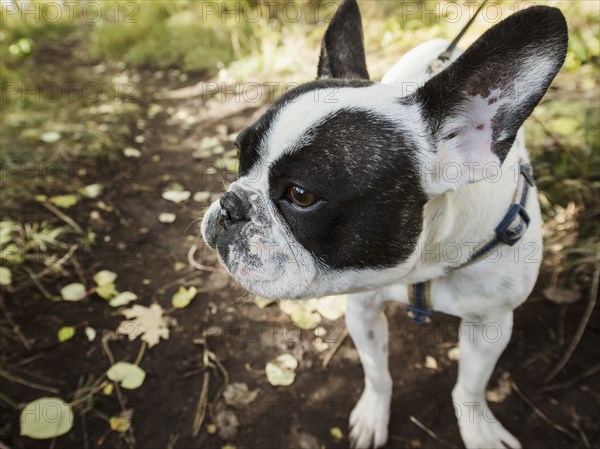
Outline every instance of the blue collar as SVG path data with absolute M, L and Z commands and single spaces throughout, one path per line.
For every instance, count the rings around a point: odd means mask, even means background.
M 466 267 L 485 258 L 502 245 L 514 246 L 524 235 L 530 222 L 530 218 L 525 208 L 530 187 L 534 187 L 534 180 L 532 167 L 530 163 L 520 164 L 519 169 L 522 181 L 522 189 L 519 202 L 513 202 L 501 222 L 496 228 L 494 237 L 486 243 L 481 245 L 466 262 L 450 268 L 451 271 Z M 429 322 L 433 314 L 430 304 L 430 280 L 408 286 L 409 316 L 416 322 L 421 324 Z M 515 200 L 518 199 L 519 186 L 515 195 Z

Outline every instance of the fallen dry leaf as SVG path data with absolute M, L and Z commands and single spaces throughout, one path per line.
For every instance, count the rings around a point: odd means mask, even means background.
M 501 378 L 496 387 L 490 390 L 486 390 L 486 398 L 488 402 L 497 403 L 501 403 L 511 394 L 512 390 L 510 380 L 507 378 Z
M 230 440 L 234 438 L 237 434 L 237 430 L 239 426 L 239 421 L 235 414 L 228 410 L 221 408 L 214 418 L 214 423 L 218 429 L 218 433 L 219 437 L 225 440 Z
M 226 403 L 229 405 L 236 407 L 244 406 L 255 401 L 259 391 L 258 389 L 253 390 L 249 390 L 247 384 L 237 382 L 229 384 L 223 393 L 223 397 Z
M 555 286 L 551 286 L 543 290 L 543 294 L 547 299 L 556 304 L 572 304 L 580 300 L 582 296 L 581 290 L 575 289 L 566 289 Z
M 131 420 L 133 416 L 133 409 L 125 409 L 121 414 L 116 416 L 112 416 L 109 421 L 109 425 L 112 431 L 123 433 L 128 431 L 131 427 Z
M 265 372 L 269 383 L 274 386 L 287 386 L 292 384 L 295 379 L 295 370 L 298 366 L 298 361 L 291 354 L 282 354 L 266 364 Z
M 458 361 L 460 358 L 460 350 L 458 346 L 457 346 L 448 350 L 447 357 L 448 355 L 449 360 L 454 361 Z
M 169 318 L 164 316 L 164 311 L 160 305 L 156 304 L 152 304 L 149 308 L 139 305 L 135 305 L 128 309 L 123 309 L 122 314 L 129 319 L 120 323 L 117 332 L 128 336 L 129 340 L 133 340 L 139 337 L 148 344 L 150 348 L 159 343 L 160 338 L 165 339 L 169 339 L 169 325 L 171 321 Z
M 425 363 L 425 367 L 431 369 L 436 370 L 438 369 L 438 365 L 436 359 L 430 356 L 426 356 Z

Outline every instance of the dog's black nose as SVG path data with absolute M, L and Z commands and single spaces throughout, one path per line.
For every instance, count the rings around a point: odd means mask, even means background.
M 239 222 L 248 221 L 249 204 L 245 202 L 235 193 L 230 191 L 224 194 L 220 199 L 221 213 L 220 222 L 226 228 L 231 225 Z

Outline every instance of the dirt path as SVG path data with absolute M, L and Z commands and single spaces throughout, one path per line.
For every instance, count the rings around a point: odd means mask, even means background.
M 173 204 L 160 199 L 168 185 L 175 181 L 191 192 L 209 191 L 218 196 L 233 175 L 225 170 L 211 170 L 218 155 L 196 161 L 192 156 L 202 138 L 238 132 L 256 112 L 258 105 L 248 105 L 240 101 L 202 98 L 193 82 L 167 81 L 146 77 L 142 83 L 143 98 L 153 98 L 158 85 L 165 92 L 147 103 L 146 108 L 162 109 L 146 124 L 140 158 L 126 165 L 128 176 L 111 185 L 102 199 L 115 212 L 104 214 L 98 229 L 99 251 L 88 260 L 87 273 L 107 268 L 119 274 L 119 289 L 137 292 L 140 305 L 160 304 L 165 310 L 171 308 L 171 296 L 181 284 L 215 291 L 201 294 L 185 309 L 171 312 L 178 324 L 172 329 L 170 338 L 145 352 L 140 366 L 148 373 L 143 388 L 125 392 L 126 406 L 133 409 L 133 431 L 138 448 L 220 448 L 228 442 L 239 448 L 347 448 L 347 439 L 337 440 L 329 431 L 338 426 L 347 436 L 347 418 L 362 389 L 363 376 L 355 349 L 346 337 L 326 369 L 321 366 L 326 353 L 316 350 L 313 331 L 299 331 L 275 305 L 262 309 L 244 299 L 244 293 L 222 275 L 189 269 L 188 250 L 197 241 L 197 224 L 189 225 L 202 215 L 206 203 Z M 600 445 L 600 426 L 596 418 L 600 388 L 597 375 L 545 392 L 540 380 L 559 358 L 571 338 L 585 306 L 585 300 L 567 308 L 558 308 L 536 294 L 516 312 L 515 334 L 496 371 L 491 387 L 495 386 L 502 373 L 509 372 L 521 391 L 553 422 L 568 428 L 574 437 L 550 426 L 514 391 L 502 403 L 491 405 L 494 412 L 527 448 L 584 447 L 585 437 L 594 445 Z M 456 345 L 458 320 L 439 314 L 433 323 L 421 328 L 407 320 L 402 308 L 389 307 L 391 368 L 395 386 L 388 448 L 462 448 L 449 395 L 456 376 L 456 363 L 448 358 L 448 351 Z M 11 364 L 32 356 L 36 358 L 18 368 L 66 398 L 90 376 L 97 378 L 110 366 L 98 339 L 90 344 L 81 334 L 64 344 L 56 344 L 56 329 L 64 325 L 84 322 L 101 333 L 115 330 L 121 318 L 98 297 L 79 303 L 51 303 L 33 288 L 25 294 L 6 296 L 5 303 L 13 318 L 32 341 L 32 351 L 20 347 L 10 356 Z M 202 334 L 208 334 L 208 344 L 227 372 L 230 382 L 242 382 L 259 391 L 256 402 L 236 409 L 211 402 L 224 383 L 211 369 L 206 421 L 197 438 L 190 434 L 203 381 Z M 58 440 L 56 448 L 128 447 L 118 433 L 107 433 L 107 423 L 93 410 L 99 410 L 104 417 L 116 415 L 122 410 L 114 396 L 94 396 L 93 408 L 83 420 L 77 417 L 73 431 Z M 600 329 L 591 325 L 566 368 L 555 381 L 571 381 L 597 363 Z M 300 362 L 295 383 L 288 387 L 271 387 L 263 372 L 266 362 L 283 353 L 292 353 Z M 48 444 L 18 437 L 18 413 L 2 408 L 5 433 L 1 440 L 13 448 L 48 448 Z M 116 359 L 134 361 L 141 343 L 122 340 L 109 342 Z M 12 382 L 5 393 L 23 403 L 40 396 L 40 390 Z M 327 337 L 332 348 L 344 333 L 343 319 L 332 324 Z M 196 256 L 202 263 L 215 266 L 215 258 L 201 247 Z M 157 221 L 163 211 L 177 214 L 176 221 L 168 226 Z M 434 439 L 410 421 L 411 415 L 437 434 Z M 424 367 L 427 355 L 437 360 L 437 370 Z M 205 424 L 218 423 L 218 434 L 209 434 Z M 574 430 L 575 423 L 585 430 L 585 435 Z

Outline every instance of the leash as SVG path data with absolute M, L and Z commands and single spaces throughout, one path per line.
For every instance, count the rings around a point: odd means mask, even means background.
M 436 75 L 444 69 L 450 64 L 450 59 L 454 50 L 466 32 L 474 22 L 477 17 L 485 5 L 490 0 L 484 0 L 477 10 L 455 38 L 450 44 L 445 51 L 440 54 L 436 59 L 431 62 L 427 68 L 427 74 L 431 76 Z
M 504 217 L 495 229 L 495 236 L 490 240 L 480 245 L 470 258 L 464 263 L 451 267 L 449 271 L 454 271 L 471 265 L 482 260 L 495 251 L 502 245 L 513 246 L 522 238 L 526 231 L 530 222 L 530 218 L 525 208 L 530 188 L 535 185 L 531 163 L 520 163 L 519 168 L 519 182 L 512 203 Z M 430 322 L 433 314 L 430 301 L 431 280 L 408 285 L 408 297 L 409 301 L 408 314 L 417 323 L 421 324 Z

